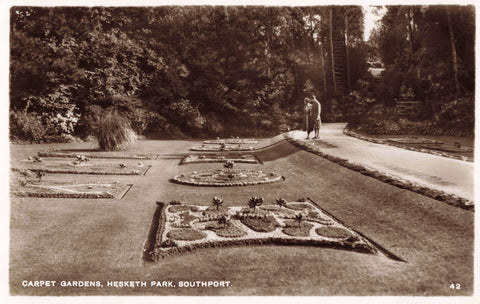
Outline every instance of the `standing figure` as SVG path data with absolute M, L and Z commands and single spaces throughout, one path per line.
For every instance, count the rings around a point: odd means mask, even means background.
M 305 98 L 304 101 L 305 121 L 305 131 L 307 132 L 307 136 L 306 139 L 310 138 L 309 137 L 309 135 L 313 129 L 314 123 L 312 120 L 312 105 L 309 98 Z
M 313 99 L 311 103 L 312 107 L 311 113 L 313 124 L 313 128 L 315 132 L 315 136 L 314 139 L 318 139 L 319 137 L 319 132 L 322 125 L 321 120 L 321 105 L 319 101 L 317 100 L 315 95 L 313 95 Z

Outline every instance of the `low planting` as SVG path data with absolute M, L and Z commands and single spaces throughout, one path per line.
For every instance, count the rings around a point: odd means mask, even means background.
M 38 156 L 45 157 L 68 158 L 78 158 L 79 156 L 83 156 L 92 159 L 92 158 L 109 159 L 124 159 L 147 160 L 153 160 L 158 158 L 158 154 L 135 154 L 124 152 L 79 152 L 64 150 L 50 150 L 42 152 L 38 152 Z
M 344 134 L 363 140 L 375 143 L 388 145 L 398 147 L 409 150 L 419 152 L 445 157 L 467 161 L 473 162 L 474 160 L 473 156 L 468 156 L 456 154 L 453 152 L 473 152 L 473 149 L 468 147 L 459 147 L 448 145 L 430 144 L 426 144 L 420 143 L 419 146 L 407 146 L 405 143 L 388 140 L 380 138 L 376 138 L 362 135 L 357 132 L 353 131 L 348 125 L 344 130 Z
M 242 230 L 232 223 L 231 222 L 227 222 L 223 224 L 218 222 L 210 222 L 205 225 L 205 229 L 214 231 L 218 236 L 228 238 L 236 238 L 241 237 L 246 235 L 246 231 Z
M 181 228 L 179 229 L 174 229 L 170 231 L 167 233 L 167 237 L 174 240 L 188 241 L 192 241 L 201 239 L 206 238 L 207 235 L 199 230 L 186 228 Z
M 292 236 L 305 237 L 310 236 L 310 230 L 312 229 L 313 225 L 309 223 L 305 222 L 300 222 L 293 220 L 287 220 L 289 221 L 285 221 L 286 226 L 282 229 L 282 232 L 288 235 Z
M 238 138 L 222 139 L 218 138 L 214 140 L 206 140 L 202 142 L 205 144 L 249 144 L 257 144 L 258 142 L 257 140 L 253 139 L 244 139 Z
M 18 196 L 49 198 L 61 198 L 84 199 L 105 199 L 122 198 L 132 186 L 131 184 L 111 183 L 87 183 L 79 184 L 55 182 L 29 182 L 23 181 L 17 185 L 12 185 L 12 193 Z
M 44 158 L 40 163 L 34 159 L 27 159 L 22 161 L 22 165 L 34 172 L 41 172 L 49 174 L 81 174 L 104 175 L 145 175 L 151 166 L 142 162 L 134 161 L 113 161 L 91 160 L 87 161 L 75 159 L 70 160 L 66 158 L 62 158 L 58 159 L 54 158 Z
M 284 180 L 282 176 L 276 173 L 270 172 L 270 173 L 259 170 L 233 169 L 219 169 L 217 170 L 201 171 L 197 172 L 197 171 L 185 173 L 173 177 L 172 181 L 177 183 L 198 186 L 241 186 L 263 184 L 277 182 Z
M 280 226 L 278 222 L 276 221 L 274 217 L 268 216 L 264 216 L 266 217 L 254 218 L 250 217 L 246 217 L 241 219 L 242 224 L 246 225 L 246 226 L 255 231 L 260 232 L 271 232 L 275 230 L 278 226 Z
M 350 231 L 340 227 L 320 227 L 314 230 L 319 235 L 331 238 L 339 238 L 344 239 L 353 236 Z
M 204 163 L 222 163 L 226 161 L 232 161 L 236 163 L 256 164 L 261 163 L 259 159 L 253 155 L 249 154 L 229 154 L 225 155 L 209 154 L 202 154 L 200 155 L 189 155 L 184 157 L 180 163 L 181 165 L 185 164 Z

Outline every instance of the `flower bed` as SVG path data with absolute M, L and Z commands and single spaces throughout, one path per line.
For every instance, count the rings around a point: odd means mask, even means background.
M 82 184 L 60 183 L 55 183 L 43 181 L 40 183 L 27 183 L 22 186 L 14 187 L 17 189 L 12 189 L 12 193 L 13 193 L 19 196 L 52 198 L 71 198 L 94 199 L 102 199 L 122 198 L 132 186 L 131 184 L 109 183 L 90 183 Z
M 214 231 L 218 236 L 226 238 L 236 238 L 241 237 L 246 235 L 245 231 L 239 228 L 231 222 L 229 222 L 224 225 L 220 224 L 216 222 L 211 222 L 205 225 L 205 229 Z
M 174 240 L 187 241 L 199 240 L 205 238 L 206 238 L 206 234 L 198 230 L 187 228 L 181 228 L 179 229 L 174 229 L 170 231 L 167 233 L 167 237 Z
M 398 138 L 388 138 L 387 140 L 391 142 L 407 144 L 430 144 L 439 145 L 443 144 L 443 142 L 426 138 L 411 136 L 410 137 Z
M 398 147 L 409 150 L 419 152 L 445 157 L 467 161 L 473 162 L 474 161 L 473 157 L 459 155 L 442 151 L 438 151 L 431 147 L 427 148 L 417 147 L 411 147 L 407 146 L 403 143 L 396 142 L 392 141 L 389 141 L 382 139 L 370 137 L 359 134 L 348 128 L 348 125 L 343 132 L 344 134 L 350 136 L 363 140 L 379 144 L 383 144 Z M 440 145 L 434 145 L 436 147 Z M 465 150 L 460 152 L 466 152 Z
M 234 138 L 230 139 L 226 139 L 206 140 L 202 142 L 205 144 L 248 144 L 257 144 L 258 142 L 257 140 L 251 139 L 241 139 L 237 138 L 233 139 Z
M 249 154 L 238 154 L 234 155 L 230 154 L 228 155 L 206 154 L 201 155 L 189 155 L 183 158 L 180 164 L 207 163 L 222 163 L 226 161 L 232 161 L 236 163 L 240 163 L 255 164 L 261 163 L 259 159 L 253 155 Z
M 208 206 L 202 206 L 194 205 L 178 205 L 173 209 L 167 204 L 160 203 L 161 212 L 156 212 L 159 218 L 152 224 L 156 228 L 154 245 L 149 250 L 149 258 L 154 261 L 171 255 L 193 250 L 198 248 L 231 246 L 272 244 L 313 246 L 346 249 L 364 253 L 379 254 L 377 248 L 367 239 L 353 230 L 346 227 L 327 213 L 310 202 L 299 203 L 306 207 L 301 211 L 305 214 L 318 213 L 318 218 L 328 218 L 333 225 L 325 226 L 305 217 L 301 220 L 298 211 L 296 221 L 291 219 L 285 219 L 281 210 L 261 210 L 254 208 L 247 209 L 243 206 L 226 206 L 223 211 L 217 215 L 206 215 Z M 343 229 L 349 231 L 353 237 L 346 239 L 335 239 L 314 233 L 313 229 Z M 178 211 L 181 206 L 185 206 L 179 215 Z M 188 226 L 177 228 L 185 224 L 188 220 Z M 334 231 L 329 234 L 333 235 L 338 232 Z
M 246 225 L 249 228 L 257 232 L 271 232 L 275 230 L 276 228 L 280 226 L 278 222 L 276 221 L 274 217 L 268 216 L 264 216 L 266 217 L 256 218 L 246 217 L 241 219 L 242 224 Z
M 277 182 L 285 179 L 281 175 L 274 173 L 266 173 L 259 170 L 252 170 L 238 169 L 224 170 L 218 169 L 220 170 L 215 170 L 195 172 L 190 172 L 175 176 L 172 180 L 179 183 L 184 184 L 198 186 L 240 186 L 262 184 Z
M 191 148 L 192 151 L 216 152 L 231 151 L 249 151 L 254 150 L 254 146 L 246 146 L 239 144 L 231 145 L 233 144 L 225 144 L 224 146 L 220 145 L 213 145 L 209 144 L 211 145 L 204 145 Z
M 127 161 L 112 161 L 92 160 L 79 162 L 67 160 L 63 158 L 46 158 L 39 161 L 27 159 L 22 161 L 28 169 L 34 172 L 41 170 L 45 173 L 58 174 L 83 174 L 106 175 L 145 175 L 151 166 L 141 162 Z
M 312 229 L 313 225 L 309 223 L 303 222 L 299 223 L 292 220 L 287 220 L 289 221 L 285 221 L 286 227 L 282 228 L 282 232 L 288 235 L 293 236 L 305 237 L 310 236 L 310 230 Z M 330 227 L 326 229 L 331 229 Z
M 330 228 L 324 227 L 320 227 L 314 230 L 319 235 L 331 238 L 337 238 L 344 239 L 352 236 L 352 234 L 347 230 L 343 228 L 335 227 L 328 227 Z
M 49 151 L 39 152 L 37 156 L 44 157 L 52 157 L 71 158 L 75 158 L 82 155 L 88 158 L 94 158 L 117 159 L 125 159 L 146 160 L 153 160 L 158 158 L 158 154 L 131 154 L 120 152 L 85 152 L 81 151 L 75 152 L 76 151 L 56 150 L 51 150 Z

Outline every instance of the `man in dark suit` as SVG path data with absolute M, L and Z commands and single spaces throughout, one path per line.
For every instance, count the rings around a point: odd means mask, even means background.
M 312 108 L 311 113 L 311 121 L 313 121 L 313 128 L 315 132 L 314 140 L 319 138 L 319 131 L 321 127 L 321 105 L 319 101 L 317 100 L 315 95 L 313 95 L 313 99 L 311 101 Z

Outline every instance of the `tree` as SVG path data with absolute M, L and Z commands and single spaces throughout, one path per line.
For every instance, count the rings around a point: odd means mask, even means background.
M 282 207 L 282 206 L 286 206 L 287 204 L 286 200 L 282 199 L 283 198 L 280 198 L 276 199 L 277 206 L 278 205 L 279 205 L 279 209 L 283 208 Z
M 217 197 L 214 197 L 212 201 L 212 203 L 216 208 L 217 212 L 219 209 L 219 207 L 223 205 L 224 201 L 221 199 Z
M 259 206 L 263 204 L 264 200 L 264 198 L 260 197 L 253 197 L 249 200 L 248 205 L 249 207 L 255 210 L 257 206 Z

